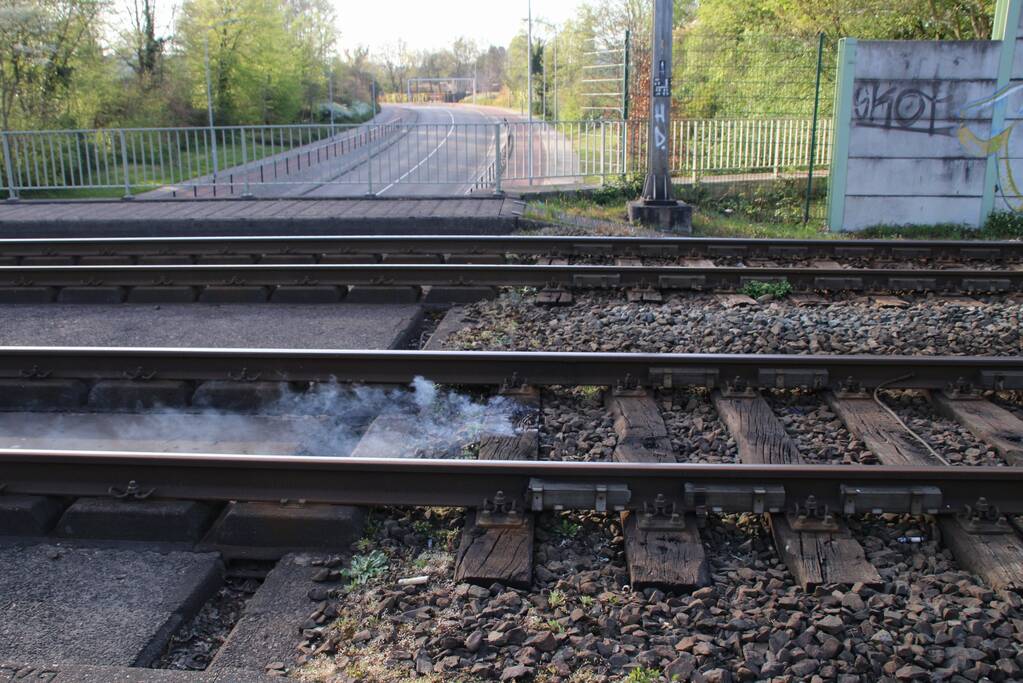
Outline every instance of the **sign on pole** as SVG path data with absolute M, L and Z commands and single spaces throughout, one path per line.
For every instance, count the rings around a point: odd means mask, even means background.
M 629 204 L 629 217 L 634 222 L 641 222 L 681 232 L 691 232 L 691 207 L 674 199 L 670 171 L 669 139 L 672 86 L 673 0 L 654 0 L 650 96 L 651 100 L 648 136 L 648 166 L 641 199 Z

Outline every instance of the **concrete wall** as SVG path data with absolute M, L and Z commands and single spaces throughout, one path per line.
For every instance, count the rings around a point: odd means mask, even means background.
M 879 224 L 927 224 L 951 222 L 979 226 L 992 210 L 1014 210 L 1023 206 L 1012 175 L 1013 159 L 1023 158 L 1023 129 L 1015 136 L 1010 128 L 1023 117 L 1023 49 L 1015 50 L 1020 21 L 1019 0 L 1005 0 L 997 10 L 1013 23 L 1001 27 L 1008 40 L 949 42 L 919 41 L 842 41 L 836 110 L 836 135 L 828 222 L 833 230 L 856 230 Z

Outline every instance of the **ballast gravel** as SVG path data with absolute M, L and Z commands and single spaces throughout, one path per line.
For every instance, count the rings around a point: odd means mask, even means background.
M 713 584 L 689 593 L 667 593 L 657 589 L 631 590 L 618 517 L 592 514 L 542 515 L 537 523 L 534 582 L 528 590 L 454 583 L 450 578 L 459 521 L 457 513 L 435 511 L 429 520 L 420 512 L 396 513 L 360 544 L 387 553 L 385 573 L 363 585 L 333 589 L 317 610 L 330 612 L 332 619 L 312 632 L 292 675 L 304 680 L 357 681 L 517 681 L 593 683 L 616 681 L 730 683 L 742 681 L 835 681 L 842 683 L 918 681 L 1015 681 L 1023 675 L 1023 600 L 1016 593 L 993 591 L 957 567 L 929 524 L 895 516 L 851 518 L 850 529 L 882 576 L 880 586 L 821 587 L 809 593 L 799 588 L 773 548 L 769 535 L 758 516 L 711 517 L 702 532 Z M 418 585 L 399 585 L 399 578 L 425 576 Z
M 852 437 L 841 420 L 831 410 L 820 396 L 803 392 L 772 391 L 765 394 L 766 399 L 788 434 L 794 441 L 803 459 L 808 463 L 823 464 L 877 464 L 877 458 L 862 442 Z
M 603 462 L 611 460 L 617 441 L 612 417 L 604 405 L 603 392 L 599 387 L 553 387 L 543 390 L 542 397 L 540 433 L 540 459 L 555 461 Z
M 701 390 L 660 392 L 657 398 L 677 462 L 690 463 L 709 463 L 714 464 L 738 462 L 738 454 L 735 442 L 717 415 L 708 392 Z
M 659 303 L 628 303 L 620 293 L 583 293 L 570 305 L 553 307 L 535 303 L 535 294 L 512 291 L 492 301 L 478 302 L 466 308 L 472 322 L 447 340 L 448 347 L 470 350 L 538 350 L 598 352 L 837 354 L 990 355 L 1018 355 L 1021 351 L 1021 301 L 993 296 L 979 299 L 980 305 L 954 299 L 903 297 L 906 307 L 880 305 L 868 297 L 835 296 L 826 305 L 800 306 L 788 298 L 730 308 L 712 294 L 674 294 Z
M 1004 460 L 995 450 L 976 438 L 970 431 L 958 423 L 937 414 L 924 396 L 918 392 L 906 391 L 881 391 L 881 396 L 884 403 L 896 413 L 910 429 L 920 437 L 946 461 L 951 465 L 980 466 L 998 466 L 1006 464 Z

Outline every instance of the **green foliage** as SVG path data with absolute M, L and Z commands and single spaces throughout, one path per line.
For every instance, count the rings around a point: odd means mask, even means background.
M 343 571 L 344 575 L 348 580 L 349 587 L 365 585 L 383 576 L 387 569 L 389 558 L 383 551 L 375 550 L 365 554 L 352 557 L 348 568 Z
M 549 631 L 555 634 L 559 634 L 564 632 L 565 628 L 563 624 L 556 619 L 548 619 L 545 623 Z
M 743 287 L 741 291 L 745 294 L 755 299 L 765 295 L 770 295 L 776 298 L 783 298 L 793 291 L 791 284 L 786 280 L 781 280 L 765 282 L 763 281 L 754 280 L 746 283 Z
M 559 518 L 554 527 L 554 533 L 563 538 L 572 538 L 576 536 L 581 529 L 581 525 L 567 517 L 563 516 Z
M 656 670 L 643 667 L 639 667 L 631 670 L 627 676 L 623 679 L 625 683 L 657 683 L 660 679 L 660 673 Z
M 857 233 L 857 237 L 884 239 L 932 239 L 977 240 L 1023 239 L 1023 214 L 1015 212 L 994 212 L 988 218 L 984 225 L 979 229 L 957 224 L 941 224 L 925 226 L 894 226 L 880 225 L 871 227 Z
M 558 589 L 552 589 L 548 596 L 548 604 L 550 608 L 555 609 L 565 605 L 567 601 L 567 597 L 565 593 Z
M 781 179 L 772 181 L 726 185 L 702 184 L 681 186 L 677 188 L 677 197 L 704 210 L 726 215 L 736 215 L 763 223 L 802 223 L 806 196 L 806 181 L 802 179 Z M 811 199 L 811 214 L 822 209 L 826 198 L 827 186 L 826 180 L 818 178 L 814 181 Z

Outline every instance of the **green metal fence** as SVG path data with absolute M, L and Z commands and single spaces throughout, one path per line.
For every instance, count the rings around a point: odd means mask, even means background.
M 801 207 L 804 220 L 823 220 L 826 212 L 824 191 L 831 153 L 831 119 L 833 115 L 837 43 L 823 35 L 801 38 L 754 35 L 721 36 L 692 31 L 677 38 L 675 49 L 675 117 L 683 133 L 673 140 L 675 157 L 683 161 L 675 166 L 685 169 L 679 181 L 719 186 L 714 194 L 758 193 L 766 182 L 783 179 L 789 188 L 803 184 L 803 191 L 785 193 Z M 791 210 L 773 214 L 791 216 Z M 708 135 L 714 144 L 707 145 Z

